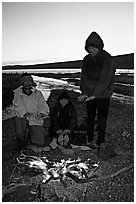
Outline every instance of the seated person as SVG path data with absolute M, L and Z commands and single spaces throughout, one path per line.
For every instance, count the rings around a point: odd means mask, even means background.
M 67 146 L 71 143 L 74 129 L 76 127 L 77 123 L 77 115 L 76 110 L 72 102 L 71 101 L 67 91 L 66 90 L 62 90 L 58 97 L 58 100 L 52 110 L 50 116 L 51 120 L 50 135 L 51 139 L 56 138 L 55 140 L 59 145 L 67 147 L 65 146 Z
M 14 89 L 13 108 L 16 114 L 15 121 L 16 137 L 18 142 L 20 146 L 25 146 L 27 142 L 28 137 L 27 132 L 27 128 L 29 125 L 30 129 L 30 137 L 31 143 L 37 145 L 42 146 L 45 144 L 45 140 L 43 126 L 43 118 L 48 116 L 49 112 L 49 108 L 43 95 L 42 92 L 36 89 L 36 84 L 33 80 L 32 76 L 27 73 L 25 73 L 21 75 L 20 80 L 20 85 L 22 85 L 15 90 Z

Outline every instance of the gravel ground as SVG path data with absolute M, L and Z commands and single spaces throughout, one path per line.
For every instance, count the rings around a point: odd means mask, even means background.
M 85 184 L 87 185 L 84 201 L 87 202 L 134 202 L 134 171 L 133 167 L 134 161 L 133 162 L 134 152 L 134 127 L 133 129 L 134 123 L 134 113 L 133 104 L 126 104 L 125 102 L 121 102 L 116 99 L 112 99 L 111 102 L 107 127 L 106 143 L 109 147 L 105 150 L 101 149 L 99 157 L 98 158 L 96 150 L 86 151 L 81 151 L 72 157 L 77 158 L 85 159 L 90 158 L 94 162 L 99 162 L 99 167 L 97 173 L 100 179 L 97 179 L 90 183 Z M 21 152 L 14 151 L 16 140 L 15 142 L 14 122 L 12 118 L 4 121 L 3 120 L 2 129 L 2 185 L 4 186 L 8 185 L 16 162 L 16 156 L 17 158 Z M 3 202 L 25 202 L 34 201 L 34 195 L 31 194 L 32 186 L 28 186 L 26 187 L 19 187 L 15 192 L 8 194 L 3 197 Z M 80 103 L 75 99 L 79 94 L 71 91 L 69 93 L 77 109 L 78 115 L 78 124 L 82 123 L 86 116 L 85 105 L 86 104 Z M 46 152 L 44 156 L 52 160 L 59 160 L 63 158 L 67 159 L 69 157 L 64 155 L 58 150 L 51 150 L 50 152 Z M 59 90 L 54 90 L 51 94 L 48 101 L 50 108 L 53 106 L 57 97 Z M 123 169 L 128 168 L 121 172 L 119 170 Z M 110 177 L 106 177 L 106 175 L 110 175 Z

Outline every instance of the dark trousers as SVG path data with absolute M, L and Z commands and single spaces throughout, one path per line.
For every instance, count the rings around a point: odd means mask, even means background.
M 28 142 L 37 145 L 41 146 L 45 144 L 45 138 L 43 126 L 40 126 L 36 125 L 30 126 L 28 125 L 28 121 L 24 118 L 15 117 L 15 128 L 17 141 L 21 144 L 25 146 Z
M 87 126 L 88 142 L 92 142 L 94 139 L 94 130 L 96 114 L 97 113 L 98 131 L 98 136 L 97 145 L 99 145 L 104 142 L 105 142 L 106 127 L 106 123 L 108 115 L 110 100 L 110 98 L 102 99 L 96 99 L 96 98 L 92 100 L 86 102 L 87 114 Z
M 28 139 L 28 121 L 24 118 L 15 117 L 14 119 L 15 123 L 15 126 L 16 138 L 20 144 L 25 144 Z

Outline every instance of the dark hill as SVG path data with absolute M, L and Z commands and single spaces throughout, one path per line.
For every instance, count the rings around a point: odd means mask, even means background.
M 15 69 L 54 69 L 61 68 L 59 69 L 64 68 L 62 69 L 67 68 L 81 68 L 82 64 L 82 60 L 77 60 L 75 61 L 68 61 L 64 62 L 50 63 L 41 64 L 29 65 L 16 65 L 10 66 L 12 65 L 6 66 L 2 66 L 3 71 L 4 70 Z M 119 55 L 115 56 L 112 57 L 114 62 L 115 67 L 119 69 L 134 69 L 134 53 L 130 53 L 132 54 Z
M 114 64 L 116 68 L 121 69 L 121 68 L 126 69 L 134 69 L 134 53 L 132 53 L 130 54 L 123 55 L 113 56 L 113 58 Z

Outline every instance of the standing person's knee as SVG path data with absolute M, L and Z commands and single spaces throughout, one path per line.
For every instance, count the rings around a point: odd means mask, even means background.
M 100 126 L 105 126 L 107 121 L 107 118 L 105 117 L 102 117 L 98 118 L 98 124 L 99 126 L 102 125 Z

